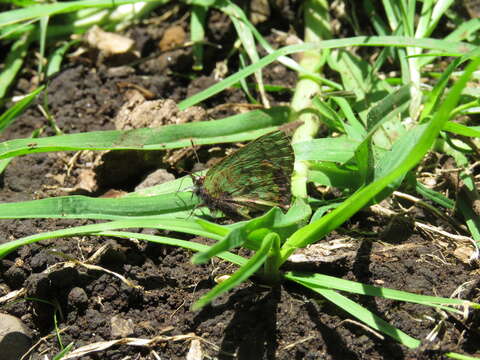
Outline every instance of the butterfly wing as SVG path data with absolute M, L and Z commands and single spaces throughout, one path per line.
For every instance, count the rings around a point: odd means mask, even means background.
M 246 206 L 255 208 L 264 205 L 270 205 L 287 206 L 290 201 L 290 184 L 294 161 L 294 155 L 290 140 L 283 131 L 276 131 L 259 137 L 212 167 L 207 173 L 203 183 L 204 191 L 211 197 L 223 202 L 227 202 L 234 207 Z

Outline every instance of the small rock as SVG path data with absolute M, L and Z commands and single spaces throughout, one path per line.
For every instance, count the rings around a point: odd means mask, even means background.
M 48 262 L 48 255 L 44 252 L 40 252 L 31 257 L 30 262 L 30 266 L 34 272 L 40 272 L 46 269 Z
M 47 274 L 40 273 L 38 274 L 31 274 L 27 279 L 25 283 L 25 287 L 27 288 L 27 293 L 29 297 L 33 297 L 45 299 L 48 299 L 51 291 L 51 286 L 50 281 Z
M 176 25 L 168 28 L 164 33 L 159 43 L 159 47 L 161 51 L 167 51 L 173 49 L 178 46 L 180 46 L 184 44 L 186 38 L 186 34 L 184 29 L 180 25 Z
M 412 219 L 405 216 L 396 216 L 391 218 L 389 222 L 383 231 L 379 234 L 381 239 L 393 243 L 400 243 L 404 241 L 411 236 L 414 229 L 414 225 Z
M 200 341 L 201 340 L 196 339 L 193 339 L 190 344 L 190 347 L 188 352 L 186 356 L 186 360 L 200 360 L 204 359 L 204 355 Z
M 112 266 L 123 264 L 127 262 L 127 257 L 126 253 L 127 249 L 124 248 L 114 241 L 111 241 L 109 247 L 105 249 L 104 253 L 101 254 L 100 263 L 103 265 Z
M 10 315 L 0 313 L 0 352 L 2 360 L 18 360 L 28 351 L 31 345 L 31 336 L 27 328 L 20 319 Z
M 53 287 L 60 288 L 69 287 L 73 284 L 77 282 L 79 274 L 77 269 L 72 267 L 67 267 L 54 271 L 49 274 L 49 278 Z
M 158 185 L 175 179 L 175 176 L 164 169 L 158 169 L 152 173 L 147 176 L 140 184 L 136 186 L 135 191 L 136 191 L 156 185 Z
M 4 276 L 5 282 L 13 289 L 18 289 L 22 287 L 24 282 L 27 277 L 27 274 L 25 270 L 15 265 L 13 265 L 3 274 Z
M 125 77 L 129 75 L 133 75 L 135 73 L 135 69 L 133 67 L 124 65 L 123 66 L 111 67 L 107 69 L 107 76 L 112 77 Z
M 116 315 L 111 318 L 111 334 L 112 338 L 124 338 L 129 336 L 133 334 L 134 330 L 134 325 L 132 320 L 130 319 L 124 319 L 119 316 Z
M 99 50 L 104 53 L 107 57 L 111 55 L 118 54 L 123 54 L 131 51 L 135 44 L 133 40 L 125 36 L 116 33 L 103 31 L 101 28 L 95 25 L 85 34 L 85 39 L 90 46 Z
M 68 304 L 73 307 L 81 310 L 86 308 L 88 304 L 88 297 L 84 289 L 83 289 L 79 287 L 76 287 L 72 288 L 68 295 Z

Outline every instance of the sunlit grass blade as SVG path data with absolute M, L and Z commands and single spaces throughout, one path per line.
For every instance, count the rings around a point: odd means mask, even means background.
M 37 95 L 43 91 L 44 87 L 45 86 L 41 86 L 30 93 L 26 95 L 7 110 L 0 116 L 0 132 L 2 132 L 26 109 L 37 96 Z
M 480 218 L 478 214 L 474 209 L 474 204 L 478 198 L 478 194 L 475 183 L 472 181 L 471 177 L 465 177 L 465 183 L 464 188 L 459 193 L 456 200 L 456 207 L 458 211 L 463 217 L 471 234 L 477 245 L 477 248 L 480 247 Z
M 441 193 L 438 192 L 427 187 L 415 179 L 414 179 L 412 175 L 415 187 L 415 191 L 423 197 L 435 203 L 448 209 L 455 209 L 455 201 L 451 200 Z
M 52 16 L 58 14 L 73 12 L 83 9 L 92 8 L 114 8 L 120 5 L 127 4 L 132 4 L 139 1 L 133 0 L 116 0 L 113 2 L 109 0 L 84 0 L 82 1 L 75 1 L 33 5 L 25 8 L 3 12 L 0 16 L 0 27 L 16 23 L 22 21 L 26 21 L 47 16 Z M 146 0 L 145 2 L 160 2 L 157 0 Z
M 442 95 L 445 90 L 450 79 L 452 73 L 458 66 L 461 62 L 461 58 L 458 58 L 448 65 L 448 66 L 443 72 L 440 78 L 437 82 L 425 101 L 424 100 L 423 108 L 422 112 L 420 116 L 420 123 L 433 113 L 436 107 L 440 106 Z
M 73 341 L 66 346 L 57 354 L 51 359 L 54 360 L 60 360 L 71 351 L 74 345 Z
M 480 138 L 480 130 L 476 127 L 471 127 L 461 124 L 454 122 L 448 121 L 443 128 L 444 131 L 446 131 L 450 132 L 454 134 L 470 137 Z
M 319 163 L 314 163 L 309 166 L 308 175 L 308 180 L 322 185 L 336 187 L 340 189 L 358 189 L 362 184 L 362 180 L 358 175 L 358 168 L 354 167 L 345 167 L 332 163 L 323 162 Z
M 417 47 L 447 51 L 461 55 L 476 48 L 474 46 L 466 43 L 457 43 L 433 39 L 415 39 L 406 37 L 394 36 L 372 36 L 368 37 L 357 37 L 322 41 L 321 43 L 308 43 L 293 45 L 281 48 L 262 58 L 257 63 L 252 64 L 230 76 L 218 83 L 198 93 L 179 103 L 178 106 L 181 110 L 194 105 L 206 99 L 239 82 L 239 80 L 248 76 L 276 60 L 281 56 L 313 50 L 329 49 L 353 46 L 391 46 L 406 47 L 413 46 Z
M 154 196 L 142 197 L 98 198 L 76 195 L 72 196 L 56 197 L 42 199 L 22 202 L 4 203 L 0 203 L 0 218 L 54 218 L 115 219 L 123 219 L 135 217 L 150 217 L 154 216 L 159 217 L 165 216 L 178 217 L 183 211 L 186 218 L 191 213 L 191 209 L 198 204 L 198 200 L 188 192 L 180 193 L 179 192 Z
M 279 237 L 274 233 L 269 233 L 263 240 L 261 248 L 242 266 L 226 280 L 218 284 L 206 294 L 204 295 L 192 305 L 192 310 L 198 310 L 200 309 L 209 303 L 216 297 L 238 285 L 246 280 L 251 276 L 262 266 L 266 259 L 276 236 Z
M 45 58 L 46 60 L 45 52 L 47 40 L 47 34 L 50 17 L 48 16 L 44 16 L 39 19 L 39 46 L 40 44 L 39 53 L 40 60 L 38 63 L 37 70 L 38 74 L 40 74 L 42 81 L 44 77 L 43 71 L 43 68 L 45 64 Z
M 456 105 L 460 97 L 462 90 L 472 75 L 477 69 L 480 63 L 480 58 L 477 58 L 468 65 L 464 73 L 453 86 L 438 111 L 429 123 L 425 125 L 417 127 L 414 131 L 407 134 L 412 140 L 404 150 L 402 157 L 396 161 L 395 165 L 385 166 L 390 170 L 382 175 L 382 177 L 358 191 L 349 198 L 341 205 L 330 213 L 314 223 L 308 225 L 299 230 L 289 238 L 282 248 L 282 258 L 284 262 L 296 249 L 318 241 L 331 231 L 340 225 L 369 202 L 377 194 L 394 181 L 405 174 L 419 162 L 431 147 L 447 120 L 449 120 L 450 114 Z
M 6 94 L 8 89 L 14 80 L 21 68 L 28 51 L 28 49 L 32 40 L 32 32 L 27 32 L 21 37 L 12 45 L 4 62 L 3 63 L 2 70 L 0 74 L 0 99 L 4 98 Z
M 62 62 L 66 53 L 73 45 L 78 44 L 81 40 L 74 40 L 66 43 L 56 49 L 50 56 L 47 64 L 46 75 L 47 81 L 50 76 L 60 71 L 61 65 Z
M 222 238 L 217 235 L 207 231 L 200 226 L 190 221 L 186 220 L 160 219 L 133 219 L 129 220 L 120 220 L 97 224 L 87 225 L 69 228 L 56 231 L 46 232 L 29 236 L 4 243 L 0 245 L 0 259 L 4 257 L 19 247 L 47 239 L 51 239 L 71 236 L 92 234 L 119 229 L 134 228 L 139 228 L 143 227 L 182 232 L 184 233 L 211 238 L 218 241 Z M 188 241 L 181 245 L 187 245 Z
M 199 71 L 203 69 L 203 51 L 205 36 L 205 24 L 207 12 L 207 8 L 203 6 L 199 5 L 192 5 L 191 9 L 190 28 L 191 33 L 190 38 L 193 44 L 192 50 L 194 62 L 193 67 L 194 70 Z
M 227 251 L 243 245 L 247 240 L 247 235 L 243 227 L 234 229 L 228 233 L 226 237 L 209 248 L 207 251 L 194 255 L 192 259 L 192 263 L 197 265 L 205 263 L 209 261 L 212 257 L 217 255 L 225 251 Z
M 344 296 L 328 288 L 318 287 L 309 287 L 314 291 L 318 293 L 342 309 L 369 326 L 370 327 L 393 338 L 402 344 L 410 348 L 417 348 L 422 342 L 411 337 L 400 330 L 394 327 L 367 309 Z M 299 282 L 298 280 L 293 279 L 291 280 Z M 300 282 L 302 285 L 306 285 Z
M 355 151 L 359 144 L 360 143 L 345 137 L 327 138 L 315 139 L 308 141 L 295 143 L 294 146 L 296 156 L 296 160 L 325 161 L 331 162 L 344 163 L 350 160 L 354 157 Z
M 367 130 L 370 132 L 374 132 L 381 126 L 405 110 L 409 103 L 411 86 L 407 84 L 392 92 L 385 97 L 369 110 L 367 117 Z
M 133 239 L 143 240 L 159 244 L 179 247 L 196 252 L 203 252 L 208 250 L 209 246 L 191 241 L 187 241 L 169 237 L 139 233 L 120 231 L 101 231 L 92 235 L 99 236 L 103 236 Z M 238 255 L 228 252 L 224 252 L 217 255 L 217 257 L 237 265 L 241 266 L 246 264 L 248 260 Z
M 257 250 L 261 247 L 264 237 L 273 231 L 280 236 L 282 240 L 291 234 L 300 227 L 302 223 L 307 221 L 311 213 L 309 206 L 300 201 L 296 201 L 285 215 L 279 208 L 273 208 L 263 215 L 248 221 L 240 222 L 228 226 L 228 231 L 226 226 L 221 226 L 198 218 L 196 222 L 206 230 L 224 237 L 223 239 L 212 246 L 206 252 L 197 254 L 192 258 L 192 262 L 196 264 L 205 263 L 212 257 L 222 252 L 241 246 L 253 250 Z
M 377 296 L 389 299 L 414 303 L 433 307 L 442 306 L 443 309 L 458 314 L 463 314 L 462 310 L 458 309 L 458 307 L 470 306 L 479 307 L 480 305 L 466 300 L 450 298 L 446 298 L 416 294 L 398 290 L 379 287 L 343 279 L 331 276 L 320 274 L 293 272 L 288 272 L 284 274 L 286 278 L 300 283 L 312 289 L 319 288 L 325 288 L 344 291 L 352 293 L 370 296 Z
M 192 140 L 195 145 L 214 144 L 250 140 L 266 133 L 276 130 L 278 126 L 288 121 L 288 109 L 284 107 L 276 107 L 270 109 L 254 110 L 247 113 L 233 116 L 220 120 L 190 123 L 178 125 L 165 126 L 158 128 L 145 128 L 123 131 L 100 131 L 39 138 L 34 141 L 30 139 L 17 139 L 0 143 L 0 159 L 14 156 L 51 151 L 84 150 L 134 149 L 143 150 L 163 150 L 191 146 Z
M 366 135 L 366 131 L 364 126 L 362 122 L 354 115 L 354 110 L 350 104 L 345 98 L 334 96 L 332 99 L 340 108 L 347 121 L 344 125 L 347 136 L 351 139 L 355 140 L 359 140 L 364 139 Z

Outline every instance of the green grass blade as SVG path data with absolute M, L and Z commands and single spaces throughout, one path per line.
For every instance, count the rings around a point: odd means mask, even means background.
M 17 139 L 0 143 L 0 159 L 14 156 L 51 151 L 82 150 L 136 149 L 141 150 L 170 149 L 191 146 L 191 140 L 196 145 L 213 144 L 251 140 L 259 136 L 277 129 L 277 127 L 288 121 L 288 107 L 276 107 L 270 109 L 256 110 L 243 114 L 233 116 L 220 120 L 164 126 L 159 128 L 144 128 L 125 131 L 102 131 L 56 136 L 36 139 L 33 143 L 32 139 Z
M 71 351 L 75 343 L 71 342 L 57 354 L 51 359 L 54 360 L 60 360 Z
M 268 42 L 248 20 L 244 13 L 237 5 L 230 2 L 228 3 L 222 1 L 218 1 L 214 4 L 222 11 L 231 16 L 235 16 L 241 19 L 246 26 L 248 26 L 258 43 L 269 53 L 275 52 L 274 50 Z M 284 56 L 279 56 L 278 61 L 288 68 L 305 76 L 321 84 L 324 84 L 338 90 L 343 90 L 342 86 L 339 84 L 322 77 L 315 71 L 311 71 L 300 65 L 291 58 Z M 311 13 L 315 13 L 315 8 Z
M 409 149 L 405 149 L 403 156 L 396 167 L 392 169 L 382 177 L 358 191 L 345 201 L 337 208 L 319 220 L 306 226 L 299 230 L 289 238 L 282 248 L 282 260 L 285 261 L 298 247 L 304 247 L 321 239 L 328 233 L 339 226 L 364 206 L 375 196 L 391 183 L 405 174 L 419 162 L 431 147 L 443 127 L 449 118 L 451 112 L 455 107 L 467 82 L 478 67 L 480 63 L 480 58 L 477 58 L 468 65 L 464 73 L 453 86 L 438 111 L 427 125 L 423 127 L 418 127 L 413 134 L 419 139 L 411 143 Z
M 0 219 L 27 218 L 68 218 L 101 219 L 119 219 L 133 217 L 142 217 L 166 215 L 171 215 L 171 217 L 177 217 L 179 212 L 184 212 L 188 213 L 195 205 L 198 205 L 198 199 L 187 192 L 182 193 L 174 193 L 145 197 L 98 198 L 77 195 L 48 198 L 23 202 L 5 203 L 0 203 Z
M 224 0 L 223 3 L 227 4 L 223 8 L 223 10 L 233 14 L 230 18 L 236 30 L 238 36 L 243 46 L 243 48 L 247 54 L 252 64 L 256 63 L 260 57 L 257 51 L 254 36 L 251 30 L 252 26 L 247 19 L 243 12 L 239 7 L 235 6 L 228 0 Z M 269 107 L 269 103 L 265 91 L 261 69 L 257 70 L 254 74 L 258 86 L 258 90 L 262 99 L 262 103 L 267 107 Z
M 372 328 L 391 337 L 407 347 L 412 348 L 418 347 L 421 343 L 420 341 L 411 337 L 388 323 L 362 306 L 342 295 L 330 289 L 321 287 L 311 287 L 302 283 L 302 282 L 292 279 L 293 280 L 311 289 L 324 297 L 331 302 L 335 304 L 343 310 L 347 312 Z
M 191 9 L 190 30 L 191 33 L 190 38 L 193 44 L 192 50 L 194 62 L 193 67 L 194 71 L 199 71 L 203 69 L 203 51 L 205 36 L 205 23 L 207 11 L 206 7 L 198 5 L 192 5 Z
M 350 126 L 344 125 L 347 133 L 348 137 L 354 140 L 360 140 L 364 139 L 366 135 L 366 131 L 361 121 L 355 116 L 354 111 L 346 99 L 341 97 L 333 97 L 332 100 L 337 103 Z
M 422 295 L 391 289 L 374 286 L 335 277 L 321 274 L 294 272 L 288 272 L 284 274 L 286 278 L 300 283 L 311 288 L 325 288 L 344 291 L 352 293 L 370 296 L 377 296 L 389 299 L 414 303 L 434 307 L 441 305 L 448 305 L 444 308 L 455 313 L 461 314 L 463 312 L 453 307 L 469 306 L 475 304 L 468 301 L 459 299 Z
M 79 1 L 60 2 L 48 4 L 43 4 L 33 5 L 25 8 L 14 10 L 4 12 L 0 14 L 0 27 L 13 24 L 18 22 L 45 17 L 46 16 L 52 16 L 58 14 L 67 13 L 89 8 L 115 8 L 121 5 L 138 3 L 138 0 L 117 0 L 113 1 L 109 0 L 85 0 Z M 158 2 L 158 0 L 144 0 L 144 2 Z
M 166 237 L 162 236 L 131 232 L 119 231 L 102 231 L 92 235 L 134 239 L 143 240 L 155 243 L 166 245 L 179 247 L 197 252 L 202 252 L 208 250 L 209 246 L 191 241 L 182 240 L 174 238 Z M 247 263 L 247 259 L 238 255 L 227 252 L 216 255 L 220 258 L 235 264 L 241 266 Z
M 435 203 L 448 209 L 455 209 L 455 201 L 448 198 L 442 194 L 431 189 L 425 186 L 421 183 L 416 180 L 412 174 L 412 179 L 414 183 L 415 189 L 416 192 L 423 197 Z
M 444 131 L 447 131 L 458 135 L 470 137 L 480 138 L 480 130 L 476 127 L 471 127 L 461 124 L 454 122 L 448 121 L 443 128 Z
M 2 114 L 0 117 L 0 133 L 4 131 L 31 103 L 37 96 L 45 87 L 41 86 L 30 93 L 25 96 Z
M 343 167 L 333 163 L 324 162 L 320 163 L 315 163 L 310 165 L 308 175 L 308 180 L 323 185 L 336 187 L 342 189 L 349 189 L 354 190 L 359 188 L 362 184 L 362 180 L 358 175 L 358 168 L 347 167 Z
M 45 53 L 47 36 L 47 32 L 50 18 L 49 16 L 45 16 L 40 18 L 38 27 L 39 29 L 38 33 L 39 39 L 39 58 L 37 70 L 38 74 L 40 74 L 42 80 L 43 82 L 43 71 L 44 61 L 46 58 Z
M 431 39 L 419 39 L 397 36 L 375 36 L 365 37 L 362 36 L 358 37 L 322 41 L 321 43 L 308 43 L 293 45 L 281 48 L 262 58 L 257 63 L 252 64 L 210 87 L 202 91 L 179 103 L 178 106 L 181 110 L 194 105 L 210 97 L 235 84 L 244 78 L 250 75 L 276 60 L 280 57 L 300 52 L 337 48 L 352 46 L 379 46 L 416 47 L 445 51 L 461 55 L 476 48 L 475 46 L 465 43 L 458 43 L 441 40 Z
M 0 99 L 3 99 L 5 96 L 9 87 L 15 78 L 18 72 L 21 68 L 25 57 L 27 55 L 28 49 L 32 39 L 32 33 L 30 32 L 24 34 L 12 45 L 4 62 L 0 76 Z
M 206 263 L 211 257 L 215 256 L 219 253 L 241 246 L 254 250 L 259 250 L 264 239 L 269 233 L 274 232 L 283 240 L 300 227 L 302 223 L 306 222 L 311 213 L 310 207 L 301 201 L 296 201 L 285 215 L 279 208 L 273 208 L 263 215 L 247 221 L 236 223 L 233 228 L 231 225 L 227 233 L 225 227 L 202 220 L 198 218 L 197 223 L 205 229 L 214 233 L 224 236 L 222 240 L 215 244 L 207 251 L 203 253 L 196 254 L 191 261 L 196 264 Z
M 47 79 L 54 74 L 60 71 L 61 65 L 61 64 L 66 53 L 70 48 L 72 46 L 79 43 L 81 41 L 79 40 L 74 40 L 66 43 L 56 49 L 50 57 L 47 66 L 46 73 L 46 77 Z
M 305 113 L 300 115 L 300 119 L 304 120 L 303 119 L 307 116 L 316 116 L 320 121 L 325 123 L 329 129 L 330 132 L 338 132 L 342 134 L 346 132 L 344 126 L 343 120 L 337 112 L 325 101 L 321 100 L 318 95 L 311 100 L 311 104 L 300 104 L 304 108 L 295 111 L 300 111 L 300 114 L 304 109 Z M 306 85 L 308 89 L 311 86 Z M 308 105 L 311 105 L 311 108 L 308 108 Z M 316 124 L 318 122 L 315 120 Z M 314 89 L 310 89 L 313 91 Z
M 203 228 L 191 221 L 183 220 L 161 219 L 132 219 L 130 220 L 121 220 L 104 223 L 81 226 L 54 231 L 37 234 L 14 240 L 0 245 L 0 259 L 7 255 L 18 248 L 41 240 L 72 236 L 100 233 L 106 231 L 118 229 L 135 228 L 143 227 L 181 232 L 189 234 L 211 238 L 219 241 L 222 238 L 217 235 L 204 230 Z
M 336 138 L 327 138 L 315 139 L 308 141 L 296 143 L 293 146 L 295 150 L 295 156 L 296 160 L 326 161 L 333 162 L 344 163 L 352 159 L 355 154 L 356 149 L 360 143 L 347 138 L 348 137 L 340 137 Z
M 247 235 L 244 227 L 233 229 L 233 230 L 229 232 L 225 238 L 213 245 L 214 246 L 209 247 L 207 251 L 196 254 L 192 259 L 192 263 L 197 265 L 207 263 L 210 259 L 218 254 L 238 247 L 243 245 L 247 240 Z
M 443 354 L 447 357 L 452 359 L 463 360 L 477 360 L 480 358 L 477 356 L 470 356 L 462 354 L 450 352 Z
M 442 95 L 445 90 L 448 83 L 451 75 L 460 63 L 462 59 L 458 58 L 448 65 L 448 67 L 443 71 L 441 76 L 430 93 L 423 105 L 424 107 L 421 113 L 420 122 L 425 119 L 433 113 L 436 107 L 438 107 L 442 98 Z
M 367 117 L 367 129 L 369 132 L 373 132 L 386 122 L 404 110 L 409 103 L 411 86 L 407 84 L 401 87 L 388 95 L 384 98 L 369 111 Z
M 209 303 L 216 297 L 238 285 L 246 280 L 256 272 L 262 265 L 265 261 L 272 246 L 276 234 L 270 233 L 263 240 L 261 248 L 242 266 L 226 280 L 216 285 L 213 289 L 203 296 L 192 305 L 192 310 L 198 310 L 200 309 Z

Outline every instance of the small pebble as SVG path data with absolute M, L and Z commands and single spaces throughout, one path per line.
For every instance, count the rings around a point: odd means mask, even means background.
M 119 316 L 116 315 L 111 318 L 111 334 L 112 338 L 124 338 L 129 336 L 133 334 L 134 330 L 134 325 L 132 320 L 130 319 L 124 319 Z
M 28 351 L 31 346 L 31 336 L 27 328 L 19 318 L 6 314 L 0 314 L 0 352 L 2 360 L 18 360 Z
M 68 295 L 68 304 L 73 307 L 78 309 L 81 310 L 86 308 L 88 304 L 88 297 L 84 289 L 83 289 L 79 287 L 75 287 L 70 290 L 70 291 Z

